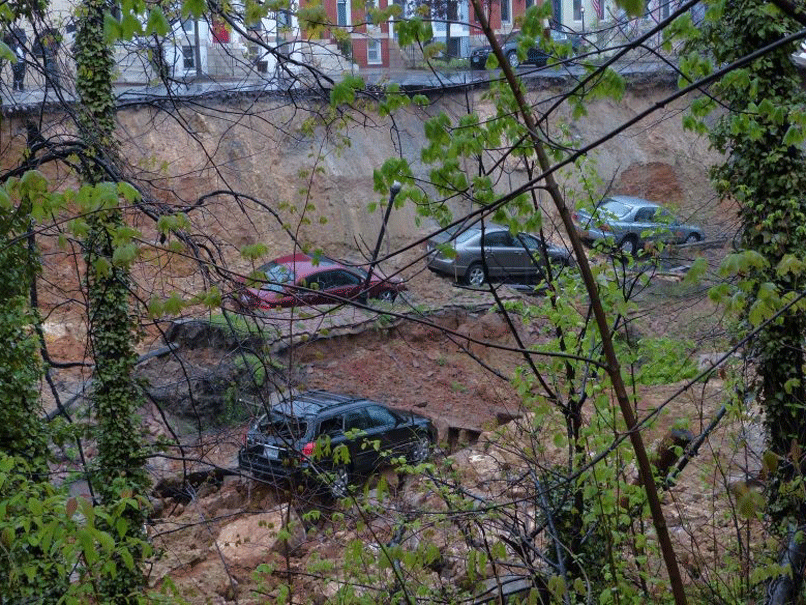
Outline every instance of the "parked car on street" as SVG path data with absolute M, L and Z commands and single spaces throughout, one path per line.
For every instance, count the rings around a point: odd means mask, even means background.
M 338 498 L 346 496 L 351 479 L 373 472 L 394 457 L 404 456 L 409 463 L 418 464 L 426 460 L 437 440 L 437 431 L 430 420 L 415 413 L 393 410 L 378 402 L 364 398 L 319 391 L 311 391 L 291 396 L 275 405 L 249 428 L 238 457 L 240 468 L 260 478 L 279 483 L 290 481 L 310 482 L 327 488 L 331 495 Z M 345 448 L 349 455 L 343 456 Z
M 704 237 L 704 232 L 700 227 L 681 223 L 674 215 L 658 204 L 636 197 L 618 195 L 605 198 L 599 203 L 593 213 L 581 209 L 572 214 L 577 232 L 582 240 L 589 244 L 601 241 L 609 241 L 624 253 L 633 255 L 643 248 L 648 241 L 661 241 L 679 244 L 701 241 Z
M 246 309 L 269 309 L 320 304 L 335 304 L 347 301 L 365 302 L 369 298 L 392 302 L 407 286 L 398 278 L 388 278 L 375 267 L 366 288 L 367 271 L 360 267 L 348 266 L 324 256 L 316 258 L 303 253 L 299 253 L 278 258 L 261 266 L 253 276 L 258 283 L 241 289 L 238 295 L 239 304 Z
M 432 271 L 453 277 L 457 281 L 476 287 L 482 285 L 488 277 L 517 281 L 542 279 L 546 255 L 551 263 L 561 266 L 574 264 L 569 251 L 542 239 L 538 236 L 526 233 L 512 234 L 507 227 L 491 223 L 482 224 L 476 223 L 471 226 L 462 224 L 446 229 L 427 241 L 427 266 Z M 443 249 L 445 245 L 450 246 L 452 255 Z
M 542 66 L 546 64 L 549 58 L 553 53 L 545 49 L 544 39 L 541 34 L 529 49 L 526 58 L 522 63 L 531 63 L 537 66 Z M 569 45 L 570 49 L 567 55 L 572 56 L 577 53 L 582 41 L 580 36 L 552 29 L 550 33 L 551 40 L 557 44 Z M 502 51 L 507 60 L 512 67 L 518 67 L 521 63 L 517 52 L 518 44 L 517 37 L 513 37 L 502 43 Z M 474 49 L 471 53 L 470 61 L 472 69 L 485 69 L 487 60 L 492 51 L 490 45 Z

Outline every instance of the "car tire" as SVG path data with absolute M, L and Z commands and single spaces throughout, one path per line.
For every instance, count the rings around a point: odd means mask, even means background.
M 481 263 L 476 262 L 470 265 L 463 278 L 464 283 L 469 286 L 478 287 L 482 286 L 486 280 L 484 269 Z
M 337 466 L 332 472 L 329 481 L 328 489 L 331 496 L 335 499 L 341 499 L 347 496 L 349 492 L 350 478 L 350 472 L 348 466 Z
M 699 233 L 692 233 L 688 235 L 689 236 L 685 239 L 685 243 L 695 243 L 701 241 L 701 237 Z
M 432 443 L 430 439 L 426 434 L 418 433 L 408 458 L 411 464 L 420 464 L 426 461 L 430 457 Z
M 637 253 L 638 249 L 638 245 L 637 238 L 633 235 L 626 235 L 621 241 L 619 245 L 619 251 L 623 254 L 633 256 Z
M 382 290 L 377 294 L 376 299 L 383 302 L 393 303 L 396 299 L 397 295 L 397 292 L 393 290 Z
M 520 63 L 517 52 L 518 51 L 512 50 L 507 53 L 506 58 L 509 64 L 513 69 L 519 67 Z

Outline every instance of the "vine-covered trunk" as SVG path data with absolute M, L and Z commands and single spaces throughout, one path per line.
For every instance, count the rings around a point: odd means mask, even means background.
M 50 481 L 48 439 L 38 392 L 42 369 L 34 327 L 39 321 L 36 310 L 31 308 L 29 294 L 39 267 L 40 260 L 35 248 L 28 245 L 26 234 L 31 229 L 31 194 L 23 192 L 18 205 L 0 208 L 0 266 L 4 278 L 0 285 L 0 384 L 0 458 L 11 457 L 13 467 L 34 498 L 44 498 Z M 58 566 L 59 556 L 33 543 L 27 544 L 22 522 L 14 527 L 14 513 L 5 515 L 8 521 L 0 555 L 0 600 L 16 603 L 31 602 L 56 603 L 65 590 L 67 577 Z M 0 501 L 6 506 L 18 493 L 21 485 L 14 480 L 0 481 Z
M 746 298 L 745 326 L 754 327 L 777 310 L 778 305 L 803 289 L 802 272 L 791 265 L 786 259 L 803 259 L 806 254 L 806 203 L 802 189 L 806 184 L 806 156 L 798 143 L 802 138 L 798 115 L 805 100 L 798 75 L 790 59 L 791 44 L 774 50 L 752 64 L 750 87 L 740 79 L 726 79 L 719 88 L 731 111 L 722 117 L 710 135 L 714 145 L 731 158 L 713 172 L 720 193 L 732 196 L 741 204 L 742 235 L 741 246 L 764 260 L 752 263 L 740 273 Z M 773 456 L 766 456 L 770 475 L 767 512 L 784 535 L 792 524 L 801 525 L 805 522 L 801 490 L 787 488 L 787 484 L 801 479 L 803 467 L 802 452 L 806 446 L 806 387 L 803 369 L 804 319 L 796 305 L 773 320 L 750 347 L 750 354 L 758 370 L 760 400 L 764 410 L 769 450 Z M 744 0 L 726 4 L 720 31 L 713 31 L 715 58 L 721 62 L 733 61 L 776 41 L 800 26 L 780 13 L 776 19 L 770 19 L 771 4 L 760 0 Z
M 140 566 L 142 555 L 142 527 L 145 516 L 144 500 L 139 497 L 146 484 L 143 468 L 142 436 L 135 415 L 139 398 L 132 376 L 135 361 L 133 323 L 130 315 L 129 296 L 130 279 L 127 266 L 115 260 L 115 233 L 124 223 L 115 188 L 110 188 L 106 195 L 98 195 L 87 221 L 89 229 L 84 241 L 91 349 L 95 365 L 92 396 L 97 427 L 98 453 L 92 481 L 106 508 L 113 507 L 113 518 L 124 521 L 118 529 L 119 549 L 128 551 L 131 556 L 116 557 L 116 571 L 100 583 L 106 601 L 114 603 L 135 603 L 141 594 L 144 579 Z M 80 97 L 83 111 L 79 126 L 89 153 L 82 160 L 83 180 L 92 186 L 114 179 L 108 172 L 116 166 L 115 111 L 112 89 L 114 62 L 111 48 L 104 38 L 104 14 L 108 4 L 102 0 L 84 0 L 79 8 L 79 27 L 76 42 L 76 89 Z
M 806 202 L 803 195 L 806 179 L 802 109 L 805 101 L 801 80 L 789 56 L 795 49 L 792 43 L 778 46 L 718 83 L 715 94 L 729 111 L 722 114 L 710 133 L 711 142 L 730 158 L 711 172 L 718 191 L 739 201 L 742 226 L 739 253 L 734 256 L 731 264 L 739 285 L 731 299 L 732 306 L 742 309 L 741 326 L 746 331 L 761 329 L 757 338 L 749 343 L 748 355 L 757 371 L 756 393 L 764 413 L 768 449 L 763 459 L 768 474 L 766 511 L 780 537 L 787 543 L 793 530 L 806 525 L 806 507 L 802 487 L 806 441 L 806 388 L 803 365 L 804 318 L 800 305 L 788 305 L 804 292 L 803 262 L 806 257 Z M 717 64 L 729 64 L 780 41 L 787 35 L 801 29 L 805 22 L 800 11 L 788 11 L 794 4 L 761 0 L 741 0 L 724 4 L 720 21 L 706 21 L 695 39 L 712 54 Z M 787 591 L 796 591 L 802 579 L 802 570 L 793 569 Z M 779 593 L 777 598 L 787 600 L 792 596 Z M 776 4 L 787 9 L 781 13 Z

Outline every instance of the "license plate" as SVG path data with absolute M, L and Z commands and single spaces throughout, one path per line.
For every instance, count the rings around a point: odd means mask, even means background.
M 264 445 L 264 454 L 267 459 L 271 460 L 275 460 L 279 459 L 279 448 L 274 446 Z

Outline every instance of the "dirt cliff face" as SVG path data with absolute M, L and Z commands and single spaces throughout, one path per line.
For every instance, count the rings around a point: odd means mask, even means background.
M 254 266 L 239 255 L 244 246 L 259 243 L 267 246 L 266 260 L 293 250 L 292 236 L 332 255 L 358 261 L 367 257 L 375 245 L 388 193 L 373 191 L 373 173 L 390 157 L 404 157 L 418 176 L 428 182 L 428 169 L 419 158 L 425 142 L 424 120 L 442 111 L 454 117 L 472 110 L 485 118 L 494 110 L 485 90 L 479 90 L 442 95 L 425 108 L 402 108 L 392 119 L 357 111 L 332 117 L 320 102 L 235 98 L 163 110 L 152 107 L 131 108 L 119 113 L 122 154 L 136 170 L 136 178 L 162 210 L 186 211 L 205 260 L 245 274 Z M 704 139 L 682 129 L 681 116 L 687 102 L 681 99 L 606 141 L 586 158 L 587 165 L 565 167 L 557 175 L 569 199 L 581 194 L 583 182 L 595 173 L 594 189 L 598 194 L 608 191 L 642 196 L 668 204 L 685 219 L 704 225 L 709 238 L 729 233 L 734 210 L 715 200 L 706 169 L 718 159 Z M 63 305 L 65 297 L 81 301 L 78 281 L 83 265 L 78 248 L 63 249 L 56 245 L 55 230 L 39 236 L 45 270 L 39 299 L 47 313 L 45 330 L 56 359 L 66 359 L 82 349 L 86 332 L 79 303 Z M 174 292 L 189 298 L 214 282 L 225 292 L 232 286 L 211 270 L 206 277 L 187 254 L 169 254 L 165 249 L 175 238 L 162 243 L 151 219 L 132 211 L 131 220 L 156 248 L 147 249 L 132 271 L 142 299 L 167 296 Z M 424 271 L 418 239 L 428 232 L 428 223 L 418 224 L 416 208 L 409 204 L 392 212 L 381 255 L 409 246 L 413 247 L 383 262 L 388 273 L 398 269 L 409 282 L 409 298 L 415 303 L 439 303 L 456 296 L 450 285 Z M 574 121 L 561 113 L 544 116 L 543 127 L 549 138 L 556 137 L 562 120 L 577 147 L 601 138 L 674 91 L 667 86 L 629 88 L 622 101 L 600 100 L 590 103 L 587 115 Z M 6 160 L 24 148 L 24 132 L 11 122 L 4 124 Z M 524 168 L 513 163 L 496 186 L 503 194 L 526 180 Z M 530 90 L 529 96 L 538 111 L 546 111 L 561 89 Z M 144 351 L 160 344 L 160 335 L 151 328 L 141 347 Z M 536 193 L 547 209 L 549 235 L 555 222 L 546 195 Z M 54 181 L 69 184 L 69 175 L 51 170 Z M 62 128 L 58 120 L 42 132 L 50 137 Z M 469 210 L 455 202 L 454 211 Z M 372 202 L 380 207 L 370 213 Z
M 412 107 L 397 112 L 393 120 L 352 112 L 330 126 L 303 130 L 308 120 L 323 109 L 313 104 L 297 107 L 282 102 L 223 102 L 211 110 L 195 111 L 186 106 L 173 117 L 144 108 L 121 113 L 122 131 L 129 137 L 126 152 L 134 163 L 159 169 L 160 175 L 140 174 L 152 181 L 154 194 L 167 204 L 195 203 L 199 196 L 212 190 L 228 188 L 260 200 L 239 199 L 249 216 L 240 213 L 234 199 L 224 196 L 210 197 L 192 213 L 203 232 L 222 241 L 227 255 L 235 259 L 237 247 L 259 242 L 269 245 L 269 257 L 287 252 L 292 245 L 281 227 L 281 220 L 306 243 L 317 245 L 338 256 L 356 256 L 359 249 L 372 248 L 380 226 L 382 211 L 369 212 L 370 203 L 385 204 L 387 193 L 373 191 L 373 173 L 387 158 L 402 157 L 410 162 L 416 174 L 427 181 L 428 168 L 420 160 L 420 150 L 425 144 L 423 120 L 441 111 L 456 116 L 470 109 L 485 117 L 493 109 L 483 90 L 443 96 L 424 109 Z M 706 203 L 714 198 L 705 169 L 716 160 L 706 142 L 681 128 L 681 110 L 685 102 L 672 105 L 609 140 L 588 156 L 602 182 L 595 189 L 644 196 L 670 205 L 706 224 L 711 217 Z M 621 101 L 602 100 L 591 103 L 586 117 L 568 123 L 572 138 L 581 146 L 598 139 L 672 92 L 668 87 L 628 92 Z M 416 209 L 409 205 L 391 213 L 386 252 L 409 243 L 426 229 L 416 225 Z M 524 169 L 514 164 L 497 187 L 503 193 L 525 182 Z M 569 194 L 581 190 L 581 169 L 562 169 L 560 179 Z M 529 93 L 539 111 L 561 91 L 548 89 Z M 552 114 L 545 119 L 547 134 L 552 137 L 564 116 Z

